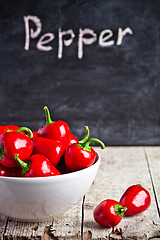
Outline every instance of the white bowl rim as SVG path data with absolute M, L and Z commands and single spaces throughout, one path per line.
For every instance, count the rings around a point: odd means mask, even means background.
M 93 168 L 97 167 L 97 165 L 100 165 L 101 159 L 101 158 L 100 154 L 96 151 L 95 151 L 97 156 L 97 160 L 90 166 L 81 170 L 75 171 L 76 172 L 67 173 L 59 175 L 54 176 L 38 177 L 14 177 L 0 176 L 0 181 L 3 180 L 13 181 L 18 182 L 34 182 L 38 181 L 38 182 L 43 180 L 43 182 L 52 180 L 59 181 L 64 181 L 66 179 L 74 177 L 76 175 L 81 175 L 81 174 L 90 170 Z

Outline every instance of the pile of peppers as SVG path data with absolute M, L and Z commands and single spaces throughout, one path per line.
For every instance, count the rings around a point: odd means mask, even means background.
M 59 175 L 76 171 L 86 168 L 92 165 L 96 160 L 96 154 L 94 149 L 89 145 L 94 142 L 99 144 L 103 150 L 105 147 L 104 143 L 100 140 L 96 138 L 89 138 L 89 130 L 88 126 L 85 126 L 86 135 L 82 140 L 78 141 L 77 137 L 71 133 L 69 125 L 64 121 L 60 120 L 56 121 L 52 121 L 48 107 L 45 106 L 44 108 L 46 119 L 46 124 L 38 129 L 37 131 L 32 131 L 27 127 L 21 127 L 14 125 L 0 126 L 0 176 L 17 177 L 42 177 Z

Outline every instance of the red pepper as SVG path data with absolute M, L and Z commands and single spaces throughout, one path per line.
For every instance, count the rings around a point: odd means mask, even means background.
M 125 191 L 120 200 L 120 202 L 123 206 L 127 207 L 127 212 L 126 210 L 125 215 L 130 215 L 130 216 L 138 214 L 144 211 L 150 206 L 151 202 L 151 198 L 149 192 L 144 188 L 140 185 L 132 185 Z
M 15 159 L 22 169 L 21 176 L 24 177 L 45 177 L 50 176 L 61 175 L 61 174 L 52 164 L 44 155 L 39 154 L 35 154 L 30 157 L 25 161 L 21 161 L 18 156 L 18 154 L 16 154 L 15 157 Z
M 44 109 L 46 114 L 46 124 L 38 130 L 37 135 L 39 137 L 43 137 L 52 139 L 60 141 L 64 146 L 65 149 L 67 149 L 70 143 L 71 135 L 70 129 L 67 123 L 61 120 L 55 121 L 53 122 L 51 119 L 49 111 L 47 107 L 45 105 Z
M 121 219 L 122 220 L 124 213 L 125 212 L 127 208 L 122 206 L 119 202 L 116 201 L 111 199 L 109 199 L 102 201 L 94 210 L 93 215 L 96 222 L 101 225 L 107 227 L 113 227 L 120 223 Z
M 29 129 L 25 127 L 21 127 L 14 132 L 7 132 L 1 135 L 0 136 L 0 163 L 5 166 L 10 168 L 18 166 L 18 165 L 14 158 L 15 154 L 19 154 L 20 159 L 23 160 L 27 159 L 31 154 L 32 152 L 33 147 L 33 143 L 31 139 L 29 139 L 33 137 L 32 131 Z M 30 137 L 26 136 L 20 132 L 24 130 L 30 133 Z
M 37 132 L 36 131 L 32 131 L 33 135 L 33 139 L 35 137 L 37 137 Z M 29 136 L 29 133 L 26 135 Z
M 94 163 L 96 158 L 96 154 L 93 148 L 89 146 L 91 144 L 89 143 L 95 142 L 100 144 L 102 149 L 106 148 L 105 147 L 104 143 L 98 139 L 94 138 L 87 140 L 89 136 L 89 130 L 88 126 L 85 126 L 86 134 L 85 138 L 77 143 L 75 143 L 69 146 L 65 153 L 65 163 L 68 170 L 72 172 L 75 171 L 83 169 L 90 166 Z
M 11 173 L 11 175 L 9 176 L 14 177 L 20 177 L 21 175 L 21 171 L 22 171 L 20 167 L 15 167 L 13 168 L 8 168 L 6 169 L 10 169 Z
M 33 131 L 33 138 L 36 137 L 37 137 L 37 131 Z
M 1 124 L 0 129 L 0 135 L 6 132 L 13 132 L 20 128 L 21 127 L 19 127 L 15 125 L 10 125 L 2 126 Z
M 36 137 L 34 138 L 33 139 L 33 154 L 38 154 L 38 153 L 43 155 L 47 157 L 54 166 L 56 167 L 60 159 L 63 155 L 64 153 L 64 149 L 62 143 L 56 140 L 44 138 L 42 137 Z
M 7 168 L 2 165 L 0 165 L 0 176 L 10 176 L 10 168 Z
M 78 140 L 76 136 L 72 134 L 71 133 L 71 137 L 69 146 L 75 143 L 78 143 Z
M 8 168 L 2 165 L 0 165 L 0 176 L 15 177 L 19 177 L 20 175 L 20 170 L 22 170 L 18 167 L 12 168 Z

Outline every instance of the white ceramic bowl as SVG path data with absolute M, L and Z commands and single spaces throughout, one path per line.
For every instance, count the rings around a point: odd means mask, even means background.
M 7 177 L 0 177 L 0 214 L 20 221 L 41 221 L 56 217 L 63 214 L 72 207 L 79 202 L 89 189 L 95 178 L 100 164 L 101 158 L 97 152 L 97 161 L 91 166 L 85 169 L 75 172 L 61 175 L 57 176 L 45 177 L 29 178 Z

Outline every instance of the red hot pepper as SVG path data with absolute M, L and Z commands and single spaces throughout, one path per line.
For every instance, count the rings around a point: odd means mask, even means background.
M 78 143 L 78 140 L 76 136 L 72 134 L 71 133 L 71 137 L 69 146 L 73 144 L 74 143 Z
M 13 168 L 8 168 L 2 165 L 0 165 L 0 176 L 14 177 L 18 177 L 22 174 L 20 174 L 21 168 L 17 167 Z
M 33 143 L 31 139 L 33 136 L 32 131 L 29 129 L 25 127 L 21 127 L 14 132 L 7 132 L 1 135 L 0 136 L 0 163 L 4 166 L 9 167 L 9 168 L 18 166 L 18 165 L 14 158 L 15 154 L 19 154 L 20 159 L 23 160 L 27 159 L 31 154 L 33 149 Z M 30 136 L 28 137 L 21 133 L 21 131 L 26 131 L 30 133 Z
M 94 210 L 93 215 L 96 222 L 101 225 L 107 227 L 113 227 L 120 223 L 121 219 L 122 220 L 124 213 L 127 209 L 127 208 L 122 206 L 119 202 L 116 201 L 111 199 L 109 199 L 102 201 Z
M 7 168 L 2 165 L 0 165 L 0 176 L 10 176 L 10 168 Z
M 64 146 L 65 149 L 67 149 L 70 143 L 71 135 L 70 129 L 67 123 L 61 120 L 55 121 L 53 122 L 51 119 L 49 111 L 47 107 L 45 105 L 44 109 L 46 114 L 46 124 L 38 130 L 37 135 L 39 137 L 49 138 L 52 139 L 60 141 Z
M 33 139 L 33 154 L 38 154 L 38 153 L 43 155 L 47 157 L 54 166 L 56 167 L 61 157 L 63 156 L 64 152 L 65 151 L 61 142 L 51 139 L 44 138 L 40 137 L 36 137 L 34 138 Z
M 35 131 L 33 131 L 33 138 L 36 137 L 37 137 L 37 132 Z
M 24 177 L 45 177 L 50 176 L 61 175 L 61 174 L 52 164 L 44 155 L 39 154 L 35 154 L 30 157 L 25 161 L 21 161 L 18 156 L 18 154 L 16 154 L 15 157 L 15 159 L 22 169 L 21 176 Z
M 6 132 L 13 132 L 20 128 L 21 127 L 19 127 L 15 125 L 7 125 L 5 126 L 0 126 L 0 135 Z
M 35 137 L 37 137 L 37 132 L 36 131 L 32 131 L 33 135 L 33 139 Z M 29 136 L 29 133 L 26 135 Z
M 144 188 L 140 185 L 132 185 L 125 191 L 120 200 L 120 202 L 123 206 L 127 207 L 127 212 L 126 210 L 125 215 L 131 216 L 134 215 L 138 214 L 144 211 L 150 206 L 151 202 L 151 198 L 149 192 Z
M 94 138 L 87 140 L 89 136 L 89 130 L 88 126 L 85 126 L 86 134 L 85 138 L 77 143 L 75 143 L 69 146 L 65 153 L 65 163 L 68 170 L 72 172 L 75 171 L 83 169 L 90 166 L 94 163 L 96 158 L 96 154 L 94 150 L 90 145 L 93 142 L 99 143 L 100 144 L 102 149 L 106 148 L 105 147 L 104 143 L 98 139 Z

